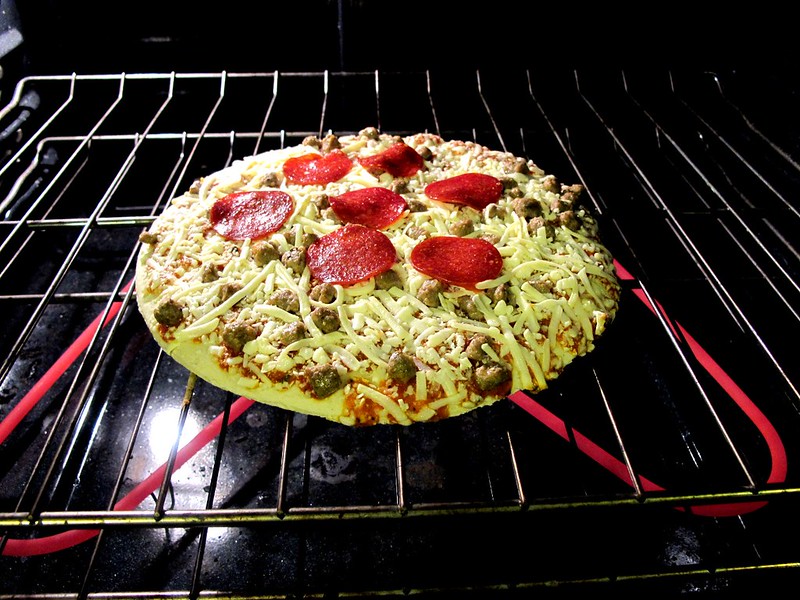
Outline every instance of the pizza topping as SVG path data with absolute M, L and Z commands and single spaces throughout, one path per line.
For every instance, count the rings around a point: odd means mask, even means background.
M 380 134 L 377 128 L 373 127 L 366 127 L 359 132 L 359 136 L 367 139 L 376 140 L 380 139 Z
M 386 188 L 380 187 L 369 187 L 346 192 L 337 196 L 331 196 L 329 199 L 331 207 L 336 215 L 345 223 L 355 223 L 378 229 L 386 228 L 400 218 L 407 208 L 406 202 L 402 196 Z
M 488 356 L 483 346 L 487 344 L 491 347 L 491 338 L 484 334 L 476 334 L 469 342 L 465 350 L 466 357 L 475 362 L 484 361 Z
M 222 333 L 222 339 L 224 344 L 235 354 L 241 354 L 244 346 L 248 342 L 258 338 L 258 332 L 256 328 L 251 325 L 239 322 L 235 322 L 225 326 Z
M 335 149 L 326 154 L 310 153 L 287 159 L 283 166 L 283 173 L 289 183 L 301 185 L 323 185 L 338 181 L 348 173 L 353 165 L 351 159 L 341 150 Z
M 545 191 L 553 193 L 558 193 L 559 189 L 559 184 L 557 178 L 553 175 L 546 175 L 541 179 L 542 189 Z
M 528 198 L 524 197 L 516 199 L 512 202 L 512 207 L 514 211 L 520 218 L 531 219 L 542 215 L 542 207 L 539 201 L 534 198 Z
M 252 244 L 250 248 L 250 254 L 257 266 L 263 267 L 271 262 L 280 258 L 280 251 L 274 243 L 265 241 L 257 241 Z
M 328 283 L 319 283 L 312 288 L 309 294 L 311 299 L 324 304 L 331 304 L 336 298 L 336 290 L 334 286 Z
M 509 380 L 512 374 L 511 369 L 507 364 L 499 362 L 490 362 L 476 368 L 474 374 L 475 382 L 482 391 L 488 391 Z
M 415 377 L 417 369 L 413 359 L 406 354 L 398 351 L 392 354 L 388 362 L 387 372 L 390 378 L 401 383 L 406 383 L 410 380 Z
M 567 210 L 559 213 L 558 218 L 559 224 L 573 231 L 577 231 L 580 227 L 580 222 L 573 210 Z
M 183 314 L 182 305 L 176 301 L 170 298 L 163 301 L 154 309 L 154 317 L 159 324 L 169 327 L 174 327 L 180 324 L 183 320 Z
M 318 398 L 323 398 L 329 396 L 342 387 L 343 382 L 336 368 L 332 364 L 312 365 L 305 370 L 314 395 Z
M 386 235 L 374 229 L 357 224 L 348 224 L 319 239 L 309 247 L 307 254 L 307 263 L 313 276 L 320 281 L 333 284 L 350 285 L 372 278 L 390 269 L 396 259 L 396 250 Z
M 280 328 L 276 333 L 277 342 L 284 347 L 306 337 L 307 329 L 302 321 L 294 321 L 296 322 L 289 323 Z
M 495 246 L 484 240 L 476 238 L 466 238 L 450 236 L 437 236 L 422 241 L 414 247 L 410 255 L 411 264 L 419 271 L 433 278 L 469 289 L 475 289 L 475 285 L 480 282 L 497 278 L 503 270 L 503 259 Z
M 204 283 L 208 283 L 216 281 L 219 277 L 219 267 L 215 264 L 212 263 L 204 265 L 201 274 L 201 281 Z
M 408 193 L 409 191 L 408 179 L 400 178 L 396 178 L 391 181 L 390 185 L 390 189 L 394 192 L 400 194 Z
M 504 187 L 500 180 L 492 176 L 480 173 L 467 173 L 437 181 L 426 186 L 425 193 L 429 198 L 440 201 L 469 206 L 478 210 L 482 210 L 487 206 L 499 200 L 502 195 Z
M 233 296 L 242 289 L 241 284 L 237 282 L 230 282 L 222 285 L 219 289 L 219 296 L 221 301 L 223 302 L 227 300 Z
M 475 320 L 483 320 L 484 318 L 483 314 L 477 306 L 473 297 L 467 296 L 460 296 L 457 300 L 458 305 L 462 312 L 469 318 Z
M 423 145 L 416 146 L 416 152 L 425 160 L 432 160 L 433 156 L 432 150 L 427 146 Z
M 402 141 L 375 155 L 360 158 L 359 163 L 374 176 L 379 176 L 385 172 L 395 177 L 411 177 L 424 167 L 424 160 L 420 154 Z
M 508 283 L 502 283 L 490 291 L 488 290 L 490 297 L 495 304 L 501 302 L 505 302 L 507 303 L 510 299 L 510 292 Z
M 262 238 L 280 229 L 289 217 L 294 209 L 294 201 L 290 195 L 281 191 L 272 190 L 270 191 L 251 191 L 231 193 L 214 203 L 211 208 L 209 217 L 214 230 L 225 238 L 234 240 L 255 239 Z
M 294 247 L 290 248 L 281 255 L 281 263 L 288 269 L 297 274 L 301 274 L 305 268 L 306 262 L 306 248 L 301 246 L 299 247 Z
M 323 153 L 327 154 L 333 151 L 342 148 L 338 138 L 335 134 L 327 134 L 321 141 L 321 149 Z
M 472 220 L 468 218 L 463 218 L 452 223 L 449 228 L 452 235 L 461 236 L 465 236 L 474 231 L 474 224 Z
M 152 245 L 158 243 L 159 239 L 157 233 L 146 231 L 148 230 L 143 230 L 139 236 L 138 240 L 144 244 L 150 244 Z
M 316 307 L 311 313 L 312 322 L 324 333 L 330 333 L 339 329 L 341 324 L 339 316 L 337 311 L 331 308 L 325 307 Z
M 277 307 L 288 312 L 297 313 L 300 309 L 300 303 L 297 295 L 294 291 L 287 289 L 279 289 L 272 293 L 267 299 L 266 303 Z
M 444 287 L 442 283 L 435 279 L 433 279 L 423 282 L 418 291 L 417 296 L 424 304 L 430 307 L 436 307 L 440 305 L 440 296 L 444 291 Z
M 528 229 L 531 235 L 536 235 L 540 228 L 545 228 L 545 237 L 552 239 L 554 235 L 554 228 L 552 224 L 547 222 L 543 217 L 539 216 L 533 218 L 528 221 Z
M 384 290 L 388 290 L 394 287 L 402 288 L 402 280 L 399 274 L 394 269 L 389 269 L 389 270 L 375 277 L 375 284 L 378 289 Z
M 559 201 L 562 209 L 570 207 L 576 203 L 584 189 L 582 184 L 574 184 L 567 186 L 562 186 L 562 193 Z

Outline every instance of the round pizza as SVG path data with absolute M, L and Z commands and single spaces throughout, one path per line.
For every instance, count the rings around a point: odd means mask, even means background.
M 581 203 L 581 185 L 564 185 L 529 160 L 468 141 L 450 140 L 426 132 L 400 138 L 369 127 L 354 135 L 310 137 L 297 146 L 262 152 L 200 179 L 167 207 L 142 236 L 136 271 L 137 306 L 156 341 L 173 359 L 211 384 L 250 399 L 353 426 L 426 422 L 452 417 L 495 402 L 518 390 L 541 391 L 575 358 L 590 352 L 617 312 L 620 290 L 611 254 L 598 238 L 597 221 Z

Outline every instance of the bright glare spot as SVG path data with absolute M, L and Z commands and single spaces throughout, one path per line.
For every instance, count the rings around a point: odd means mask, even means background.
M 180 408 L 159 408 L 151 420 L 148 443 L 153 456 L 157 459 L 166 460 L 178 434 Z M 200 427 L 190 412 L 187 416 L 181 435 L 181 441 L 180 446 L 182 446 L 200 431 Z

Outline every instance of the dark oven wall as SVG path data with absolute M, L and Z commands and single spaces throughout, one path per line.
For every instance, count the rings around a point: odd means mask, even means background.
M 769 68 L 779 63 L 791 64 L 790 20 L 774 13 L 746 11 L 705 14 L 673 3 L 649 3 L 645 9 L 602 3 L 586 5 L 510 0 L 472 4 L 450 0 L 297 0 L 277 2 L 246 2 L 239 0 L 200 3 L 181 0 L 170 2 L 146 0 L 130 3 L 111 3 L 94 0 L 79 3 L 50 0 L 2 0 L 6 15 L 16 13 L 24 43 L 8 70 L 22 63 L 28 72 L 47 73 L 91 72 L 333 70 L 489 67 L 499 69 L 522 65 L 544 68 L 596 64 L 639 65 L 687 64 L 707 66 L 754 64 Z

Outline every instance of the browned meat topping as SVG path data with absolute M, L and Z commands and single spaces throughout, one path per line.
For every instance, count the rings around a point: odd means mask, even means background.
M 556 177 L 552 175 L 548 175 L 543 177 L 541 181 L 544 190 L 553 193 L 559 193 L 560 187 L 558 181 Z
M 552 292 L 554 285 L 553 281 L 546 278 L 542 279 L 532 280 L 529 282 L 535 289 L 541 293 L 546 294 Z
M 491 299 L 496 303 L 502 301 L 508 302 L 510 298 L 509 287 L 507 283 L 503 283 L 495 288 L 491 292 Z
M 167 299 L 158 304 L 158 305 L 154 310 L 154 317 L 159 324 L 169 327 L 174 327 L 180 324 L 183 320 L 183 314 L 182 305 L 178 302 L 172 299 Z
M 325 209 L 330 207 L 330 204 L 328 194 L 320 193 L 313 197 L 311 201 L 317 208 L 319 210 Z
M 484 317 L 482 312 L 478 309 L 473 296 L 460 296 L 458 299 L 458 306 L 468 318 L 475 320 L 483 320 Z
M 424 160 L 429 161 L 433 155 L 431 150 L 428 146 L 420 145 L 415 150 Z
M 305 337 L 307 332 L 306 328 L 302 321 L 295 321 L 297 322 L 290 323 L 282 327 L 277 333 L 277 340 L 281 345 L 286 346 Z
M 482 391 L 487 391 L 492 389 L 510 379 L 511 375 L 511 369 L 506 363 L 490 362 L 476 368 L 474 374 L 475 382 Z
M 284 266 L 298 274 L 302 273 L 306 264 L 306 249 L 303 247 L 292 247 L 281 255 L 281 261 Z
M 519 187 L 511 187 L 505 191 L 506 196 L 510 198 L 519 198 L 525 195 Z
M 417 199 L 408 199 L 407 202 L 408 207 L 411 212 L 423 212 L 427 210 L 427 207 L 425 203 Z
M 464 218 L 453 222 L 450 226 L 450 233 L 457 236 L 465 236 L 474 231 L 474 224 L 472 220 L 468 218 Z
M 554 236 L 554 228 L 552 224 L 546 221 L 542 216 L 531 218 L 528 224 L 528 229 L 531 234 L 535 234 L 540 228 L 544 227 L 546 231 L 546 237 L 551 238 Z
M 329 333 L 338 330 L 341 324 L 337 311 L 331 308 L 325 307 L 316 307 L 311 313 L 312 320 L 323 333 Z
M 274 172 L 267 172 L 260 176 L 259 180 L 251 182 L 259 185 L 263 187 L 268 187 L 272 188 L 280 186 L 280 180 L 278 173 Z
M 239 291 L 240 291 L 242 287 L 239 283 L 234 282 L 223 284 L 220 288 L 219 294 L 222 302 L 227 300 Z
M 542 208 L 540 202 L 533 198 L 524 197 L 515 199 L 512 204 L 514 212 L 521 218 L 529 219 L 538 216 L 542 215 Z
M 519 157 L 515 159 L 513 166 L 513 170 L 515 173 L 526 174 L 530 174 L 529 166 L 526 160 Z
M 222 339 L 225 346 L 229 348 L 232 353 L 241 355 L 244 345 L 248 342 L 258 338 L 258 331 L 254 326 L 239 322 L 235 322 L 229 324 L 224 327 L 222 335 Z
M 562 199 L 570 204 L 574 204 L 580 196 L 583 190 L 583 186 L 580 184 L 574 184 L 567 186 L 562 186 Z
M 267 300 L 267 304 L 275 306 L 288 312 L 297 313 L 300 308 L 300 304 L 299 299 L 296 293 L 287 289 L 280 289 L 272 293 Z
M 506 212 L 504 208 L 499 206 L 496 204 L 491 204 L 486 207 L 485 211 L 488 218 L 504 218 Z
M 401 178 L 396 178 L 391 182 L 390 189 L 396 193 L 401 194 L 408 192 L 408 180 Z
M 360 136 L 366 138 L 366 139 L 377 140 L 379 139 L 379 131 L 374 127 L 369 127 L 362 129 L 359 133 Z
M 211 263 L 204 265 L 201 274 L 201 281 L 204 283 L 209 283 L 215 281 L 219 278 L 219 270 L 216 264 Z
M 315 242 L 320 238 L 317 234 L 309 232 L 303 232 L 301 236 L 300 247 L 307 249 Z
M 333 134 L 329 134 L 322 139 L 321 145 L 321 149 L 323 153 L 328 153 L 336 149 L 340 149 L 341 145 L 337 136 Z
M 387 370 L 389 377 L 401 383 L 406 383 L 410 380 L 415 377 L 416 371 L 416 366 L 412 358 L 406 354 L 401 352 L 394 352 L 390 357 Z
M 559 223 L 564 226 L 571 230 L 576 231 L 580 228 L 580 222 L 577 216 L 574 211 L 570 210 L 563 211 L 559 215 Z
M 309 297 L 314 300 L 326 304 L 328 304 L 334 301 L 336 297 L 336 290 L 334 286 L 328 283 L 321 283 L 314 286 L 309 293 Z
M 139 235 L 139 241 L 145 244 L 156 244 L 159 239 L 157 235 L 146 230 Z
M 277 247 L 273 243 L 262 240 L 253 243 L 250 250 L 253 259 L 257 266 L 264 266 L 277 259 L 280 257 L 280 253 Z
M 319 365 L 311 366 L 306 369 L 306 373 L 314 395 L 319 398 L 323 398 L 329 396 L 341 388 L 343 383 L 339 374 L 335 367 L 329 364 Z
M 375 283 L 376 287 L 382 290 L 388 290 L 394 287 L 402 288 L 402 281 L 400 275 L 394 270 L 391 269 L 383 273 L 382 273 L 375 277 Z
M 482 347 L 485 343 L 491 345 L 491 340 L 486 334 L 476 334 L 470 341 L 465 349 L 465 353 L 468 358 L 473 361 L 478 362 L 484 361 L 488 356 Z
M 430 307 L 437 307 L 440 303 L 439 295 L 444 292 L 444 286 L 440 281 L 433 279 L 427 279 L 420 287 L 418 291 L 418 298 L 425 304 Z

